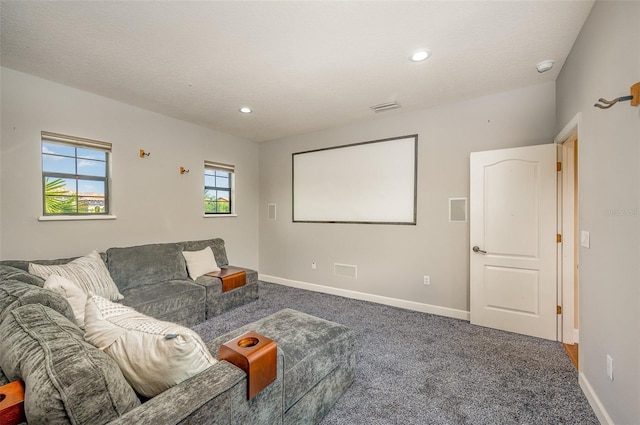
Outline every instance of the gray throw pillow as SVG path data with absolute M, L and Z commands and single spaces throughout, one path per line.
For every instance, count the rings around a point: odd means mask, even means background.
M 40 304 L 30 304 L 12 310 L 0 325 L 0 367 L 10 380 L 22 379 L 25 383 L 25 414 L 28 423 L 46 423 L 103 424 L 115 419 L 141 404 L 132 388 L 128 385 L 116 363 L 104 353 L 83 340 L 82 330 L 58 313 Z
M 173 280 L 181 280 L 188 279 L 185 260 L 182 254 L 182 248 L 179 244 L 166 243 L 117 248 L 108 248 L 107 253 L 107 265 L 112 278 L 121 291 L 138 286 Z
M 0 321 L 1 323 L 11 310 L 27 304 L 41 304 L 51 308 L 75 323 L 75 316 L 71 307 L 65 298 L 58 294 L 46 289 L 16 280 L 11 279 L 0 282 Z

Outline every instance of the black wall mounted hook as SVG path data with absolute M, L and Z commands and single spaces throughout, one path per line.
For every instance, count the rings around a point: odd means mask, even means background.
M 599 98 L 597 103 L 594 104 L 594 107 L 597 107 L 601 109 L 609 109 L 614 105 L 619 102 L 626 101 L 630 101 L 630 106 L 637 106 L 640 102 L 640 81 L 631 86 L 630 90 L 631 94 L 628 96 L 622 96 L 614 99 L 610 101 L 603 98 Z

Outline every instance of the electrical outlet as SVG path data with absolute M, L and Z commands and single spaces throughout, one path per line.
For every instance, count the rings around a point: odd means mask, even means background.
M 311 268 L 314 270 L 318 269 L 317 268 L 316 262 L 312 262 L 311 264 Z
M 423 283 L 426 285 L 430 285 L 430 276 L 425 275 L 423 279 Z
M 614 381 L 613 372 L 613 360 L 611 356 L 607 354 L 606 359 L 606 373 L 610 380 Z

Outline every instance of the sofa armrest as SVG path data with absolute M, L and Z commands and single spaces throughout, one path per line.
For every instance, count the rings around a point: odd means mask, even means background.
M 221 314 L 231 309 L 255 300 L 259 298 L 257 272 L 253 270 L 235 266 L 228 266 L 246 272 L 246 281 L 245 285 L 226 292 L 222 292 L 222 280 L 217 277 L 204 275 L 197 278 L 194 282 L 202 286 L 206 289 L 206 315 L 207 319 Z
M 194 280 L 194 283 L 198 284 L 207 288 L 207 291 L 212 291 L 218 295 L 222 293 L 222 281 L 219 277 L 215 277 L 206 275 L 203 275 Z
M 283 424 L 283 352 L 278 349 L 277 379 L 252 400 L 247 400 L 247 376 L 241 369 L 226 361 L 220 361 L 201 373 L 167 390 L 113 421 L 109 422 L 110 425 L 167 424 L 209 424 L 246 425 L 251 424 L 262 425 Z
M 241 392 L 246 392 L 246 374 L 240 369 L 225 361 L 220 361 L 201 373 L 167 390 L 108 424 L 130 424 L 151 423 L 160 424 L 174 424 L 194 422 L 199 418 L 207 418 L 203 423 L 226 424 L 231 423 L 231 392 L 236 386 Z

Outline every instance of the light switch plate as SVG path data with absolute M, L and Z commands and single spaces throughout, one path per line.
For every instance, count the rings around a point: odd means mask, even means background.
M 586 248 L 590 248 L 590 233 L 587 231 L 583 231 L 585 230 L 581 231 L 581 237 L 580 241 L 581 245 L 582 246 Z

